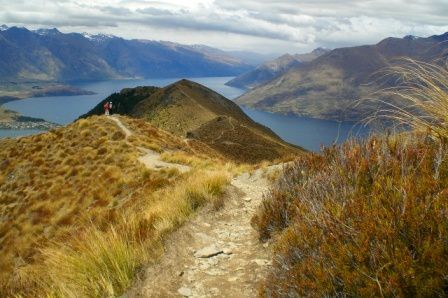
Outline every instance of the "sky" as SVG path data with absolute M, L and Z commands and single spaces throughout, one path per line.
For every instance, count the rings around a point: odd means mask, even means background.
M 406 35 L 427 36 L 448 32 L 448 0 L 269 0 L 154 0 L 61 0 L 57 1 L 43 0 L 0 0 L 0 24 L 23 26 L 31 29 L 56 27 L 63 32 L 79 32 L 112 34 L 129 39 L 133 38 L 170 41 L 188 44 L 203 44 L 227 50 L 253 51 L 266 54 L 304 53 L 318 47 L 332 48 L 376 43 L 389 36 L 402 37 Z

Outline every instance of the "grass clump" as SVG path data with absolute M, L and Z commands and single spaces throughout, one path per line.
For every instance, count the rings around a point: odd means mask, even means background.
M 137 238 L 132 233 L 133 229 L 118 231 L 113 227 L 105 232 L 95 229 L 87 231 L 83 237 L 75 241 L 71 246 L 61 245 L 45 249 L 43 255 L 45 268 L 41 271 L 46 275 L 43 283 L 49 294 L 58 297 L 115 297 L 120 295 L 132 282 L 139 267 L 147 260 L 148 254 L 145 250 L 149 250 L 140 242 L 144 239 Z
M 426 63 L 413 60 L 409 58 L 401 59 L 402 63 L 397 66 L 392 66 L 383 71 L 382 81 L 390 82 L 394 82 L 394 86 L 382 89 L 373 95 L 378 98 L 366 100 L 374 103 L 378 103 L 383 107 L 366 119 L 367 124 L 379 120 L 387 120 L 397 125 L 420 131 L 428 131 L 437 137 L 447 139 L 448 133 L 448 64 L 439 65 Z

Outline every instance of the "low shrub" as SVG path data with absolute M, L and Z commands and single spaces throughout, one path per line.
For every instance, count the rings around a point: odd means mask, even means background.
M 269 297 L 330 296 L 347 297 L 442 297 L 448 295 L 448 170 L 446 142 L 413 134 L 380 138 L 374 137 L 362 142 L 348 142 L 341 147 L 327 148 L 322 155 L 299 160 L 287 168 L 265 199 L 253 222 L 263 240 L 273 239 L 274 245 L 273 266 L 262 287 L 261 295 Z

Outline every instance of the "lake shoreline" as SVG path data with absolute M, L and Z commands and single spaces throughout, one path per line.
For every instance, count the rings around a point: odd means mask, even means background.
M 0 122 L 0 129 L 5 130 L 41 130 L 46 131 L 57 127 L 61 126 L 50 122 L 42 121 L 12 121 L 10 122 Z
M 97 93 L 90 91 L 68 84 L 56 82 L 10 82 L 0 82 L 0 106 L 11 101 L 22 100 L 29 98 L 38 97 L 47 97 L 68 96 L 89 95 L 93 95 Z
M 120 91 L 125 88 L 132 88 L 140 86 L 146 86 L 165 87 L 183 78 L 172 78 L 170 79 L 117 80 L 79 83 L 76 87 L 94 91 L 97 95 L 73 96 L 47 97 L 31 98 L 24 100 L 15 101 L 5 104 L 4 108 L 16 111 L 23 115 L 44 119 L 49 122 L 65 125 L 71 123 L 93 108 L 100 102 L 112 94 Z M 246 114 L 256 122 L 268 127 L 284 140 L 289 143 L 299 146 L 311 151 L 320 152 L 321 145 L 330 146 L 336 143 L 340 143 L 351 137 L 359 138 L 368 135 L 369 128 L 356 126 L 352 123 L 323 120 L 269 113 L 240 106 Z M 207 77 L 203 78 L 186 78 L 203 85 L 223 95 L 232 101 L 245 91 L 224 85 L 233 77 Z

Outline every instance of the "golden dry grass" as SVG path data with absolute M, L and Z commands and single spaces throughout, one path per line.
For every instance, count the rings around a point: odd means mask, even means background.
M 155 171 L 145 168 L 138 160 L 140 153 L 137 146 L 165 151 L 181 152 L 185 155 L 196 155 L 197 147 L 202 148 L 201 158 L 206 159 L 206 146 L 191 146 L 168 133 L 161 131 L 142 121 L 122 117 L 121 120 L 136 134 L 127 140 L 121 130 L 111 121 L 104 117 L 92 117 L 41 135 L 1 141 L 0 160 L 0 217 L 0 241 L 2 253 L 0 257 L 1 281 L 0 296 L 22 295 L 27 296 L 83 297 L 114 296 L 120 295 L 129 285 L 142 264 L 158 256 L 162 237 L 180 225 L 201 205 L 217 200 L 229 182 L 229 173 L 235 166 L 220 167 L 225 161 L 216 158 L 216 163 L 206 160 L 190 164 L 192 171 L 183 175 L 174 169 Z
M 383 107 L 366 119 L 367 124 L 377 120 L 390 120 L 396 125 L 408 127 L 418 131 L 429 132 L 438 137 L 447 138 L 448 124 L 448 65 L 441 66 L 417 61 L 408 58 L 402 59 L 402 63 L 398 66 L 392 66 L 383 71 L 382 80 L 395 82 L 395 86 L 383 89 L 373 94 L 373 99 L 368 99 L 363 101 L 379 102 Z

